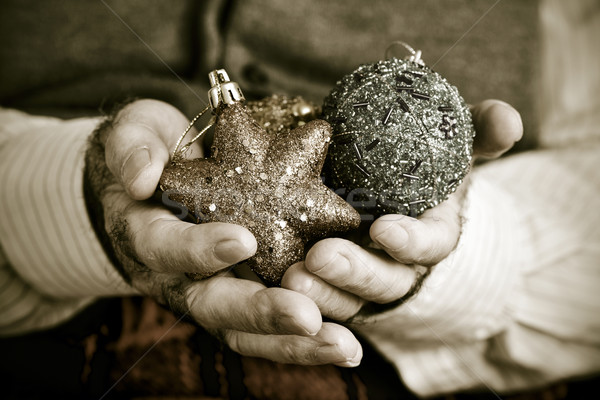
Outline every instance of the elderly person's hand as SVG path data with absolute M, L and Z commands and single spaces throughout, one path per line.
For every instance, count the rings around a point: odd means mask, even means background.
M 323 315 L 338 321 L 350 320 L 362 311 L 384 310 L 398 305 L 417 293 L 430 268 L 448 256 L 456 246 L 461 233 L 461 210 L 469 181 L 467 176 L 464 183 L 445 201 L 416 218 L 400 215 L 385 215 L 377 219 L 370 227 L 369 235 L 365 232 L 356 241 L 335 238 L 322 240 L 314 245 L 308 253 L 305 261 L 294 265 L 286 272 L 281 286 L 306 295 L 315 301 Z M 522 136 L 523 130 L 519 113 L 508 104 L 495 100 L 487 100 L 471 108 L 477 136 L 474 143 L 474 157 L 495 158 L 511 148 Z
M 92 136 L 86 158 L 86 199 L 93 222 L 113 262 L 128 282 L 141 293 L 152 297 L 181 315 L 185 315 L 224 340 L 228 345 L 241 354 L 306 365 L 332 363 L 343 366 L 357 366 L 362 356 L 361 349 L 348 329 L 332 323 L 323 323 L 318 307 L 311 299 L 297 292 L 281 288 L 268 288 L 257 282 L 234 277 L 228 267 L 253 255 L 257 246 L 254 236 L 242 226 L 222 223 L 191 224 L 180 220 L 161 205 L 145 201 L 152 196 L 175 143 L 190 122 L 176 109 L 165 103 L 152 100 L 139 100 L 126 106 L 113 118 L 106 121 Z M 200 145 L 194 144 L 186 154 L 190 159 L 202 156 Z M 199 281 L 191 281 L 185 273 L 198 273 L 212 277 Z

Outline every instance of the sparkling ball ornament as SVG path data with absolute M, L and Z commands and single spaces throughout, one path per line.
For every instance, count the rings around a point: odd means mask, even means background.
M 334 131 L 327 168 L 328 184 L 335 190 L 346 190 L 346 200 L 361 212 L 364 220 L 390 213 L 417 216 L 446 199 L 459 186 L 470 167 L 473 138 L 475 134 L 469 109 L 458 90 L 420 60 L 420 52 L 413 52 L 414 56 L 404 60 L 394 58 L 361 66 L 338 82 L 324 102 L 323 118 L 331 123 Z
M 248 108 L 239 101 L 216 102 L 216 124 L 211 157 L 191 160 L 176 156 L 160 178 L 160 187 L 169 200 L 184 205 L 198 222 L 226 222 L 245 226 L 255 235 L 258 245 L 256 254 L 248 260 L 249 266 L 269 285 L 278 285 L 287 267 L 303 259 L 305 242 L 358 227 L 360 220 L 358 213 L 339 196 L 324 185 L 320 177 L 331 135 L 330 125 L 322 120 L 315 120 L 299 126 L 292 130 L 280 128 L 268 131 L 253 119 Z M 269 112 L 267 102 L 254 108 L 263 112 L 272 124 L 277 113 Z M 204 278 L 197 275 L 193 278 Z

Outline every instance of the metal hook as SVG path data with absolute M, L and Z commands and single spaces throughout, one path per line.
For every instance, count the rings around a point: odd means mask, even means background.
M 421 50 L 416 50 L 405 42 L 401 41 L 394 41 L 386 48 L 384 56 L 385 56 L 385 59 L 389 59 L 391 49 L 396 46 L 399 45 L 403 47 L 412 55 L 405 57 L 406 60 L 414 62 L 423 65 L 425 64 L 421 58 L 421 54 L 422 54 Z

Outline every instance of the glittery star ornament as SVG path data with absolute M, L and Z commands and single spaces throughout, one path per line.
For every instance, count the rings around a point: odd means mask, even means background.
M 356 228 L 360 222 L 360 215 L 341 198 L 323 184 L 320 176 L 331 135 L 330 125 L 322 120 L 315 120 L 291 130 L 286 130 L 277 134 L 269 133 L 250 116 L 246 107 L 239 103 L 224 106 L 219 115 L 210 158 L 190 160 L 177 159 L 165 169 L 160 181 L 161 188 L 173 200 L 182 204 L 196 216 L 198 222 L 224 222 L 238 224 L 246 227 L 255 235 L 258 245 L 257 253 L 247 261 L 249 265 L 267 284 L 278 285 L 286 269 L 294 263 L 303 260 L 305 242 Z
M 459 92 L 441 76 L 413 57 L 413 60 L 391 59 L 361 66 L 338 82 L 324 102 L 323 117 L 332 124 L 334 133 L 326 169 L 329 184 L 333 189 L 345 188 L 348 202 L 361 211 L 364 219 L 375 218 L 383 214 L 394 213 L 417 216 L 446 199 L 459 186 L 470 167 L 474 130 L 469 109 Z

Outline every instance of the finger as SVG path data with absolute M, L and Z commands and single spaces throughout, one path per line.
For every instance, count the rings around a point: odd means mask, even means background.
M 255 238 L 246 228 L 237 225 L 224 223 L 210 223 L 197 225 L 181 221 L 169 211 L 160 206 L 132 200 L 122 190 L 119 192 L 108 192 L 104 201 L 107 216 L 110 216 L 107 228 L 109 232 L 126 232 L 121 240 L 129 242 L 135 257 L 153 271 L 160 272 L 187 272 L 196 273 L 202 276 L 209 276 L 249 257 L 255 253 L 257 245 Z
M 377 219 L 370 227 L 370 238 L 393 258 L 402 263 L 432 266 L 444 259 L 454 250 L 460 236 L 461 224 L 459 213 L 460 201 L 455 200 L 462 195 L 462 191 L 453 195 L 448 200 L 422 214 L 418 219 L 398 214 L 385 215 Z
M 283 363 L 290 363 L 302 365 L 312 365 L 333 364 L 344 367 L 354 367 L 360 364 L 362 357 L 362 348 L 359 342 L 349 330 L 339 325 L 331 323 L 323 323 L 321 330 L 314 336 L 297 336 L 293 335 L 281 336 L 271 336 L 252 334 L 236 331 L 227 331 L 224 336 L 226 343 L 235 351 L 245 356 L 266 358 L 273 361 Z
M 314 335 L 320 330 L 322 321 L 321 315 L 315 303 L 304 295 L 288 290 L 280 288 L 267 288 L 261 283 L 225 276 L 216 276 L 205 280 L 196 282 L 187 289 L 187 302 L 191 315 L 203 326 L 208 329 L 229 329 L 252 333 L 275 334 Z
M 306 269 L 330 284 L 369 301 L 384 303 L 393 301 L 403 296 L 409 291 L 416 279 L 415 269 L 409 266 L 403 265 L 392 259 L 382 252 L 369 251 L 353 243 L 343 239 L 326 239 L 316 243 L 306 255 L 305 265 Z
M 116 117 L 106 143 L 106 159 L 107 165 L 132 198 L 142 200 L 150 197 L 154 192 L 164 168 L 169 159 L 169 155 L 177 139 L 187 126 L 188 119 L 175 108 L 165 103 L 153 100 L 140 100 L 125 107 Z M 192 159 L 201 155 L 201 148 L 196 144 L 185 154 Z
M 312 299 L 316 304 L 323 315 L 338 321 L 345 321 L 354 316 L 361 308 L 365 304 L 365 300 L 353 294 L 340 289 L 326 282 L 306 269 L 304 261 L 293 265 L 285 272 L 281 284 L 282 287 L 301 293 Z
M 522 138 L 523 132 L 522 120 L 518 111 L 508 104 L 499 100 L 485 100 L 471 108 L 476 133 L 473 150 L 475 157 L 496 158 L 511 148 L 518 141 Z

